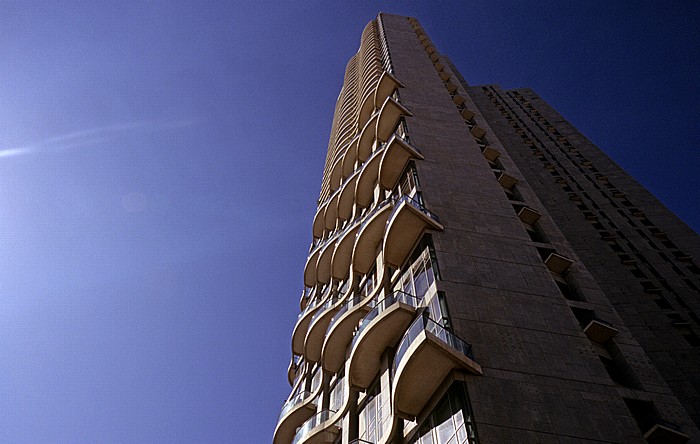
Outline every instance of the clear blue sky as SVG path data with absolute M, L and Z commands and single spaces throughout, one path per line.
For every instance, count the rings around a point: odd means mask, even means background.
M 286 374 L 305 261 L 332 116 L 346 62 L 357 49 L 362 28 L 381 11 L 417 16 L 442 52 L 450 56 L 471 84 L 498 83 L 506 87 L 532 87 L 696 230 L 700 229 L 700 153 L 700 32 L 700 2 L 622 2 L 326 2 L 48 2 L 0 2 L 0 443 L 270 443 L 281 403 L 289 392 Z

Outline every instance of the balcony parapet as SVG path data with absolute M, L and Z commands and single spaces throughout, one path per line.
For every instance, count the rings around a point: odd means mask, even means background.
M 285 444 L 289 443 L 298 427 L 308 420 L 316 409 L 316 401 L 318 393 L 312 393 L 308 391 L 302 391 L 287 401 L 283 407 L 279 416 L 273 439 L 273 444 Z
M 335 412 L 329 409 L 325 409 L 308 419 L 299 429 L 292 440 L 292 444 L 313 443 L 332 442 L 333 437 L 337 436 L 340 427 L 333 425 L 333 427 L 325 425 L 325 423 L 334 416 Z M 332 439 L 327 440 L 328 436 Z
M 428 317 L 428 313 L 424 311 L 407 330 L 397 348 L 393 366 L 394 370 L 393 391 L 394 410 L 397 415 L 407 418 L 417 417 L 445 378 L 454 370 L 462 370 L 479 375 L 483 374 L 481 366 L 474 361 L 471 345 Z
M 394 291 L 376 304 L 365 316 L 359 326 L 351 343 L 350 361 L 348 374 L 351 386 L 367 389 L 379 370 L 380 358 L 385 349 L 398 341 L 412 321 L 418 307 L 422 305 L 423 300 L 402 291 Z
M 303 355 L 304 341 L 312 315 L 311 315 L 320 305 L 324 303 L 331 293 L 330 290 L 330 286 L 327 286 L 322 295 L 318 296 L 311 300 L 304 310 L 299 313 L 296 325 L 292 334 L 292 350 L 294 354 Z
M 395 205 L 387 223 L 383 247 L 386 263 L 399 268 L 409 255 L 418 239 L 426 229 L 443 230 L 439 218 L 417 200 L 410 196 L 404 194 Z
M 376 284 L 370 288 L 364 289 L 350 300 L 343 304 L 331 319 L 327 329 L 322 351 L 322 364 L 324 369 L 333 373 L 338 373 L 344 364 L 346 357 L 346 349 L 352 338 L 352 332 L 359 322 L 372 307 L 370 305 L 382 289 L 382 285 Z M 382 282 L 384 278 L 383 268 L 382 271 L 378 277 L 377 282 Z

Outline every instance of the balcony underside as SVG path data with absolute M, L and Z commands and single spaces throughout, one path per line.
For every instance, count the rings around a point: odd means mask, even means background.
M 301 355 L 304 350 L 304 341 L 311 318 L 313 315 L 314 310 L 310 310 L 307 314 L 306 312 L 303 317 L 299 319 L 296 325 L 292 334 L 292 349 L 293 353 Z
M 413 205 L 404 200 L 398 206 L 394 211 L 387 226 L 387 233 L 384 240 L 384 258 L 386 263 L 395 267 L 400 268 L 425 230 L 428 229 L 443 230 L 442 225 L 424 213 Z
M 357 180 L 359 176 L 359 171 L 356 171 L 347 181 L 343 186 L 343 187 L 339 194 L 338 201 L 337 216 L 343 220 L 347 220 L 352 217 L 352 213 L 355 195 L 355 191 Z
M 331 274 L 334 279 L 344 279 L 348 276 L 352 254 L 357 232 L 359 231 L 360 226 L 357 222 L 355 226 L 348 230 L 337 242 L 336 247 L 331 260 Z
M 385 101 L 379 114 L 379 117 L 376 124 L 376 139 L 382 142 L 387 141 L 397 126 L 401 116 L 410 116 L 412 115 L 404 106 L 399 103 L 392 97 L 388 97 Z
M 318 261 L 316 265 L 316 279 L 317 283 L 327 284 L 330 282 L 331 268 L 331 259 L 335 250 L 336 242 L 329 241 L 325 247 L 321 250 Z
M 332 327 L 327 333 L 322 351 L 323 361 L 322 359 L 323 368 L 333 373 L 338 373 L 342 368 L 345 362 L 346 356 L 346 349 L 352 338 L 352 333 L 360 321 L 370 309 L 364 304 L 359 304 L 346 312 Z
M 355 387 L 365 389 L 369 387 L 380 368 L 381 355 L 387 347 L 394 345 L 401 337 L 412 321 L 416 311 L 416 307 L 400 302 L 396 302 L 387 308 L 367 325 L 358 338 L 351 353 L 349 371 L 350 384 Z
M 316 249 L 313 254 L 308 257 L 305 265 L 304 272 L 304 282 L 307 287 L 312 287 L 316 285 L 316 267 L 320 251 L 320 249 Z
M 391 190 L 395 187 L 406 167 L 408 163 L 411 159 L 423 159 L 423 157 L 416 149 L 399 137 L 394 135 L 387 144 L 385 151 L 382 157 L 378 175 L 380 186 L 385 189 Z
M 337 312 L 337 307 L 329 307 L 312 322 L 306 335 L 304 347 L 305 347 L 305 351 L 304 355 L 307 360 L 313 362 L 319 362 L 321 358 L 321 353 L 327 328 L 333 315 Z M 338 304 L 343 304 L 339 300 Z
M 373 154 L 364 165 L 357 181 L 355 201 L 362 208 L 367 207 L 371 202 L 374 192 L 375 184 L 377 180 L 380 163 L 382 158 L 381 154 L 382 150 L 379 150 Z
M 385 102 L 386 98 L 392 94 L 395 89 L 404 87 L 402 83 L 396 79 L 393 75 L 385 71 L 382 75 L 377 86 L 374 99 L 375 106 L 379 107 L 383 103 Z
M 372 150 L 372 146 L 375 142 L 376 126 L 380 113 L 375 113 L 368 121 L 363 128 L 358 142 L 357 151 L 357 157 L 360 161 L 364 161 L 368 157 Z
M 324 225 L 325 229 L 329 230 L 333 230 L 336 225 L 338 217 L 338 203 L 340 195 L 340 192 L 335 192 L 331 197 L 328 202 L 325 209 L 324 214 Z
M 359 143 L 359 135 L 354 138 L 350 145 L 348 149 L 342 158 L 342 177 L 348 177 L 354 171 L 355 167 L 355 163 L 357 159 L 357 147 Z
M 343 177 L 342 173 L 343 157 L 345 157 L 341 155 L 335 160 L 331 169 L 330 176 L 329 185 L 331 190 L 334 191 L 338 188 L 341 182 Z
M 427 331 L 423 331 L 411 344 L 402 359 L 396 371 L 394 379 L 394 408 L 398 415 L 407 418 L 415 418 L 420 414 L 426 404 L 452 370 L 465 370 L 478 375 L 483 374 L 481 366 L 465 355 L 455 350 Z
M 391 213 L 392 205 L 387 204 L 373 215 L 370 218 L 359 231 L 356 240 L 353 250 L 353 269 L 360 274 L 365 274 L 369 272 L 376 259 L 377 248 L 384 234 L 386 223 Z

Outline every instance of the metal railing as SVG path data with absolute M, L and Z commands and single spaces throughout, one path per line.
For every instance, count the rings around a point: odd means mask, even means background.
M 402 339 L 397 349 L 394 361 L 394 372 L 395 372 L 409 347 L 420 334 L 425 331 L 435 336 L 447 345 L 463 354 L 473 360 L 472 348 L 470 344 L 455 335 L 439 324 L 428 317 L 427 313 L 425 313 L 417 318 L 409 328 Z
M 400 198 L 396 204 L 396 209 L 403 201 L 417 209 L 427 216 L 439 223 L 440 223 L 439 217 L 426 208 L 422 203 L 416 200 L 412 197 L 408 195 L 405 195 Z
M 311 396 L 311 392 L 307 391 L 302 391 L 297 394 L 285 403 L 278 418 L 278 422 L 288 413 L 294 408 L 299 405 Z
M 418 299 L 413 295 L 400 291 L 394 291 L 383 299 L 375 304 L 371 311 L 364 317 L 359 326 L 352 341 L 351 350 L 354 349 L 356 343 L 361 334 L 372 322 L 376 318 L 387 309 L 395 304 L 400 302 L 416 308 L 420 306 L 422 299 Z
M 317 426 L 328 420 L 335 412 L 335 411 L 329 409 L 325 409 L 312 417 L 304 423 L 302 425 L 295 434 L 292 444 L 297 444 L 308 436 L 311 431 Z

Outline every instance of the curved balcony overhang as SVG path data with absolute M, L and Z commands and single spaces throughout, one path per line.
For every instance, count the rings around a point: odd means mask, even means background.
M 312 228 L 312 233 L 314 238 L 320 238 L 323 236 L 324 226 L 324 220 L 325 206 L 323 205 L 318 208 L 314 217 Z
M 393 97 L 389 96 L 385 101 L 380 110 L 376 124 L 376 136 L 377 140 L 382 142 L 387 141 L 397 126 L 401 116 L 412 116 L 409 110 L 399 103 Z
M 453 102 L 458 106 L 462 106 L 465 102 L 465 98 L 458 94 L 456 94 L 453 98 Z
M 353 346 L 349 360 L 348 375 L 351 386 L 361 389 L 366 389 L 371 384 L 380 368 L 382 354 L 386 348 L 397 343 L 411 323 L 417 310 L 415 300 L 411 295 L 410 298 L 391 300 L 395 298 L 391 296 L 386 298 L 370 311 L 362 322 L 368 324 L 361 326 L 361 330 L 358 335 L 353 341 Z M 381 304 L 386 304 L 385 308 L 371 320 L 367 320 L 373 312 L 381 308 Z
M 304 341 L 309 324 L 313 315 L 314 309 L 312 308 L 303 312 L 295 325 L 292 335 L 292 352 L 299 355 L 303 354 L 304 346 Z
M 366 91 L 359 109 L 358 118 L 357 120 L 360 127 L 364 127 L 364 126 L 375 110 L 374 96 L 374 92 L 371 88 L 370 90 Z
M 444 65 L 442 63 L 435 61 L 434 62 L 434 67 L 435 67 L 437 71 L 442 71 L 444 69 Z
M 355 163 L 357 159 L 357 147 L 359 143 L 359 134 L 353 138 L 349 144 L 347 149 L 342 157 L 342 176 L 345 178 L 349 177 L 355 169 Z
M 423 159 L 422 154 L 398 135 L 394 134 L 387 144 L 380 163 L 378 176 L 380 187 L 391 190 L 395 187 L 399 180 L 408 163 L 412 159 Z
M 457 89 L 457 85 L 453 83 L 449 82 L 445 84 L 445 85 L 447 89 L 450 93 L 454 93 Z
M 273 444 L 289 444 L 293 439 L 298 428 L 306 421 L 311 418 L 316 410 L 315 400 L 319 391 L 311 395 L 309 392 L 303 392 L 298 395 L 303 398 L 295 402 L 292 400 L 287 402 L 293 402 L 293 404 L 284 406 L 276 427 L 273 438 Z
M 370 213 L 358 232 L 352 255 L 353 258 L 352 262 L 354 270 L 361 274 L 365 274 L 369 272 L 376 258 L 376 249 L 380 242 L 384 234 L 386 223 L 391 213 L 393 206 L 393 200 L 387 199 Z
M 326 331 L 331 319 L 338 309 L 343 303 L 343 297 L 342 298 L 330 299 L 328 303 L 321 307 L 311 320 L 304 342 L 304 355 L 307 361 L 314 362 L 319 362 Z
M 449 78 L 451 77 L 449 73 L 442 71 L 441 71 L 439 75 L 441 79 L 444 82 L 446 82 L 451 79 Z
M 305 286 L 310 287 L 315 286 L 317 282 L 316 275 L 317 264 L 319 255 L 321 248 L 317 247 L 308 257 L 304 269 L 304 282 Z
M 358 302 L 353 304 L 346 302 L 334 316 L 328 328 L 322 350 L 322 365 L 324 369 L 333 373 L 338 373 L 344 365 L 346 358 L 346 350 L 348 345 L 352 339 L 352 333 L 362 318 L 371 310 L 370 303 L 382 289 L 382 285 L 377 285 L 369 294 L 364 296 L 358 295 Z M 382 282 L 384 278 L 384 271 L 382 267 L 377 282 Z
M 372 150 L 372 146 L 375 140 L 375 136 L 376 124 L 381 113 L 381 111 L 374 113 L 367 122 L 361 131 L 357 147 L 357 159 L 364 161 L 368 157 Z
M 322 249 L 319 254 L 318 260 L 316 264 L 316 279 L 317 283 L 329 284 L 330 280 L 330 276 L 331 260 L 333 253 L 335 249 L 336 242 L 330 239 Z
M 336 191 L 339 187 L 342 181 L 343 176 L 342 171 L 343 160 L 344 156 L 342 155 L 336 158 L 333 164 L 330 174 L 329 186 L 332 191 Z
M 439 222 L 436 217 L 420 204 L 408 196 L 404 196 L 396 205 L 386 228 L 387 232 L 385 237 L 383 246 L 385 262 L 397 268 L 402 265 L 423 233 L 426 229 L 443 230 L 443 226 Z
M 326 230 L 333 230 L 336 225 L 338 217 L 338 202 L 340 194 L 340 190 L 336 190 L 329 198 L 327 203 L 325 207 L 324 216 L 324 226 Z
M 375 106 L 378 107 L 385 102 L 386 98 L 392 95 L 393 91 L 398 88 L 403 88 L 404 86 L 401 82 L 388 72 L 384 71 L 380 78 L 375 92 L 374 101 Z
M 339 280 L 344 279 L 348 276 L 352 255 L 356 235 L 360 228 L 359 219 L 344 233 L 338 239 L 331 261 L 331 276 L 334 278 Z
M 427 320 L 433 325 L 427 324 L 424 316 L 420 316 L 409 329 L 397 348 L 396 361 L 393 384 L 393 400 L 395 413 L 403 417 L 414 418 L 418 416 L 432 396 L 449 374 L 454 370 L 463 370 L 478 375 L 483 375 L 482 367 L 470 357 L 470 346 L 431 320 Z
M 352 215 L 355 193 L 356 184 L 361 170 L 356 170 L 346 181 L 343 186 L 339 195 L 337 207 L 337 216 L 343 220 L 348 220 Z
M 378 173 L 384 147 L 382 146 L 374 151 L 368 160 L 364 164 L 357 181 L 355 193 L 355 201 L 357 205 L 363 208 L 367 207 L 371 203 L 374 192 L 375 184 L 377 181 Z

